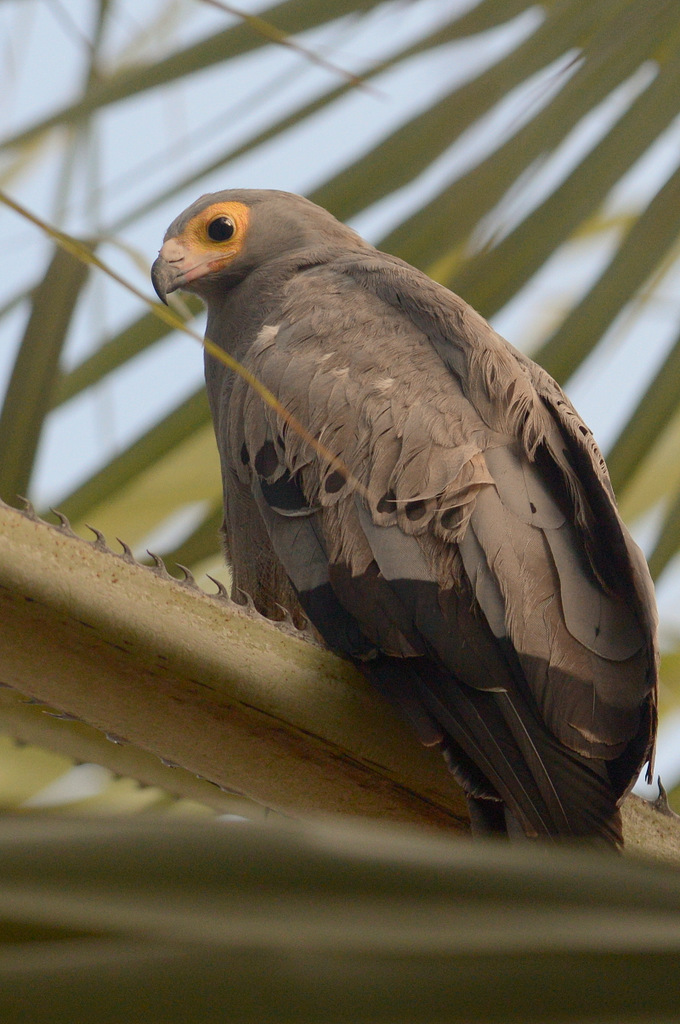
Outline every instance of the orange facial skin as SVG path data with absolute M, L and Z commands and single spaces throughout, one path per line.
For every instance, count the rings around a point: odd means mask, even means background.
M 167 292 L 182 288 L 196 280 L 219 271 L 240 254 L 247 234 L 250 210 L 247 206 L 239 202 L 220 202 L 207 207 L 189 221 L 179 235 L 165 240 L 159 254 L 159 259 L 165 262 L 173 273 L 172 283 L 166 288 Z

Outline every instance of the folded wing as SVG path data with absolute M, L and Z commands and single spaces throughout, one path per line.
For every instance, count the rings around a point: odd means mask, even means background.
M 312 269 L 251 348 L 247 364 L 309 432 L 339 457 L 347 472 L 329 463 L 240 381 L 234 385 L 224 443 L 234 480 L 252 495 L 272 546 L 308 616 L 331 646 L 352 657 L 412 722 L 423 742 L 440 744 L 470 796 L 502 799 L 529 834 L 601 834 L 612 842 L 621 839 L 616 806 L 649 753 L 655 678 L 655 616 L 645 567 L 618 517 L 603 463 L 592 438 L 552 380 L 504 343 L 468 306 L 397 261 L 384 256 L 369 265 Z

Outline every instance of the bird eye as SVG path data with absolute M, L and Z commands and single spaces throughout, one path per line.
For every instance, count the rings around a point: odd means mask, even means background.
M 224 215 L 211 221 L 207 228 L 207 233 L 210 239 L 216 241 L 223 241 L 227 240 L 233 236 L 235 230 L 235 226 L 232 220 Z

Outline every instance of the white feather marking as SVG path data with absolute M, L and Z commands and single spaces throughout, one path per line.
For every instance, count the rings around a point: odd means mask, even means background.
M 280 330 L 280 325 L 265 325 L 261 330 L 254 341 L 249 353 L 251 357 L 260 354 L 275 343 L 276 338 Z
M 394 378 L 390 377 L 380 378 L 374 381 L 371 386 L 374 391 L 382 394 L 392 389 L 396 383 Z

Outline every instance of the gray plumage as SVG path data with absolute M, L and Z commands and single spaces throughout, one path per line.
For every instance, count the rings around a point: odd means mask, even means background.
M 329 645 L 352 659 L 413 724 L 424 743 L 438 744 L 467 794 L 474 827 L 503 832 L 514 821 L 530 836 L 591 836 L 621 843 L 619 803 L 651 755 L 655 725 L 656 613 L 647 564 L 618 516 L 605 464 L 593 438 L 555 381 L 508 344 L 464 301 L 397 258 L 379 252 L 324 211 L 298 196 L 278 192 L 234 190 L 201 197 L 171 225 L 152 275 L 160 298 L 177 287 L 196 291 L 208 304 L 207 335 L 241 361 L 348 471 L 330 464 L 241 379 L 208 355 L 206 379 L 223 471 L 226 547 L 237 587 L 248 592 L 265 615 L 282 604 L 298 616 L 303 610 Z

